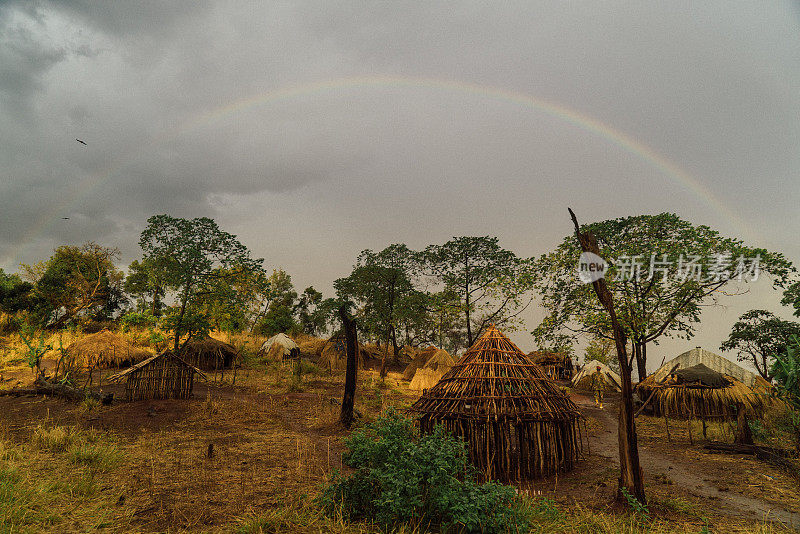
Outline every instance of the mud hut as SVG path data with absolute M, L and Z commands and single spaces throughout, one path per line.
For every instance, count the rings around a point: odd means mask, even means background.
M 339 332 L 330 338 L 326 343 L 320 354 L 319 366 L 331 370 L 345 370 L 347 365 L 346 346 L 346 340 L 343 332 Z M 359 343 L 357 357 L 359 370 L 364 368 L 365 359 L 369 359 L 369 353 L 364 349 L 363 345 Z
M 69 358 L 73 360 L 74 364 L 84 368 L 118 368 L 134 364 L 152 356 L 152 352 L 136 346 L 124 337 L 105 329 L 97 333 L 88 335 L 68 345 L 66 351 Z
M 585 363 L 580 371 L 576 374 L 571 383 L 573 388 L 589 391 L 593 390 L 592 389 L 591 379 L 598 366 L 601 368 L 601 373 L 608 390 L 617 392 L 621 391 L 621 379 L 619 375 L 612 370 L 606 365 L 596 360 L 592 360 Z
M 270 338 L 262 344 L 257 354 L 261 358 L 265 358 L 274 361 L 282 361 L 288 359 L 300 359 L 300 349 L 297 343 L 285 334 L 279 333 Z
M 218 370 L 231 368 L 236 359 L 238 354 L 235 348 L 230 344 L 208 337 L 197 339 L 191 339 L 182 346 L 180 352 L 180 357 L 188 364 L 204 370 Z
M 108 378 L 112 382 L 118 382 L 126 377 L 125 398 L 129 401 L 163 399 L 187 399 L 191 397 L 193 388 L 195 373 L 205 378 L 202 372 L 195 367 L 190 365 L 169 350 L 140 362 L 119 373 Z
M 431 387 L 437 383 L 452 367 L 456 363 L 450 354 L 441 349 L 436 349 L 433 355 L 427 360 L 423 366 L 417 369 L 412 379 L 409 387 L 413 390 L 422 391 Z
M 571 380 L 574 373 L 574 368 L 572 360 L 568 353 L 547 351 L 533 351 L 527 355 L 533 362 L 541 367 L 547 377 L 553 380 Z
M 494 479 L 507 482 L 536 478 L 573 469 L 581 450 L 580 412 L 574 403 L 536 365 L 496 328 L 492 325 L 442 378 L 436 385 L 424 391 L 422 396 L 410 409 L 418 415 L 418 423 L 422 432 L 429 433 L 439 423 L 466 442 L 470 462 L 479 469 L 484 479 Z
M 736 378 L 716 371 L 701 363 L 687 368 L 677 368 L 659 382 L 654 374 L 637 385 L 636 389 L 640 399 L 646 402 L 655 416 L 665 416 L 684 419 L 721 420 L 735 420 L 742 409 L 747 413 L 757 414 L 762 411 L 766 397 L 761 393 L 755 391 Z

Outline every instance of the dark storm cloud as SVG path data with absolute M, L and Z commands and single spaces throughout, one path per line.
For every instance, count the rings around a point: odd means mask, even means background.
M 213 216 L 274 266 L 287 268 L 301 287 L 314 284 L 329 293 L 331 280 L 347 273 L 359 250 L 401 241 L 417 248 L 461 234 L 492 234 L 521 255 L 541 254 L 570 232 L 565 206 L 572 205 L 584 221 L 668 210 L 736 237 L 743 225 L 765 245 L 800 259 L 794 232 L 800 168 L 800 92 L 800 47 L 797 9 L 790 3 L 553 3 L 299 2 L 63 2 L 4 2 L 0 12 L 0 268 L 41 259 L 60 243 L 93 240 L 122 248 L 124 262 L 138 257 L 137 237 L 150 215 Z M 644 154 L 629 150 L 608 129 L 616 129 L 682 170 L 713 193 L 708 199 Z M 542 112 L 523 99 L 502 97 L 511 91 L 569 109 L 574 119 Z M 326 80 L 380 76 L 407 78 L 409 83 L 325 84 Z M 575 116 L 596 120 L 600 129 L 575 123 Z M 717 206 L 724 205 L 740 220 L 730 220 Z M 425 84 L 424 79 L 446 80 L 447 85 Z

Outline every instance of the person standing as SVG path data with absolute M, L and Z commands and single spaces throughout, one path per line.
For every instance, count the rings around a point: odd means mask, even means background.
M 606 385 L 605 378 L 599 365 L 591 376 L 591 386 L 594 393 L 595 405 L 601 409 L 603 409 L 603 398 Z

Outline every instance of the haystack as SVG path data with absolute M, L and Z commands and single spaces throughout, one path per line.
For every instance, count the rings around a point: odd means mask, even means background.
M 533 351 L 527 355 L 533 362 L 542 368 L 546 376 L 552 380 L 571 380 L 574 372 L 574 367 L 569 353 L 546 351 Z
M 415 354 L 412 360 L 404 370 L 402 378 L 405 380 L 412 380 L 417 370 L 425 365 L 425 364 L 439 349 L 436 347 L 432 346 L 420 350 Z
M 423 391 L 435 385 L 452 367 L 456 363 L 450 354 L 441 349 L 436 349 L 435 353 L 426 361 L 424 365 L 417 370 L 414 375 L 409 387 L 413 390 Z
M 606 365 L 596 360 L 592 360 L 585 363 L 580 371 L 576 374 L 571 383 L 573 388 L 589 391 L 592 391 L 592 376 L 599 365 L 601 373 L 608 390 L 617 392 L 621 391 L 621 379 L 619 375 L 612 370 Z
M 720 373 L 702 364 L 675 370 L 660 382 L 652 375 L 637 385 L 636 389 L 640 398 L 645 401 L 649 399 L 655 416 L 665 415 L 676 418 L 687 418 L 729 420 L 736 419 L 740 410 L 744 409 L 748 413 L 758 414 L 762 411 L 766 397 L 762 394 L 755 391 L 734 377 Z
M 112 382 L 117 382 L 126 377 L 125 399 L 131 401 L 140 400 L 165 399 L 186 399 L 191 397 L 193 388 L 195 374 L 205 377 L 199 369 L 186 363 L 183 359 L 176 356 L 170 351 L 166 351 L 136 364 L 122 372 L 107 378 Z
M 236 359 L 238 354 L 236 350 L 232 345 L 210 337 L 206 337 L 199 339 L 191 339 L 181 347 L 180 356 L 186 363 L 205 370 L 216 370 L 230 368 Z
M 324 368 L 331 370 L 345 370 L 347 365 L 346 344 L 344 333 L 340 332 L 331 337 L 326 343 L 320 355 L 319 365 Z M 369 354 L 365 351 L 363 345 L 359 344 L 357 357 L 358 361 L 358 368 L 363 370 L 365 358 L 369 358 Z
M 580 425 L 581 416 L 576 405 L 534 364 L 506 337 L 492 325 L 447 373 L 412 406 L 411 411 L 418 414 L 421 432 L 430 433 L 438 423 L 466 441 L 470 462 L 480 470 L 484 479 L 495 479 L 507 482 L 535 478 L 573 469 L 581 450 Z
M 286 359 L 298 359 L 300 356 L 300 348 L 294 341 L 285 334 L 280 333 L 273 336 L 263 343 L 257 354 L 261 358 L 265 358 L 274 361 L 282 361 Z
M 74 359 L 76 365 L 87 368 L 116 368 L 136 363 L 152 356 L 152 352 L 136 346 L 122 336 L 113 333 L 108 330 L 103 330 L 97 333 L 88 335 L 70 344 L 66 349 L 68 356 Z

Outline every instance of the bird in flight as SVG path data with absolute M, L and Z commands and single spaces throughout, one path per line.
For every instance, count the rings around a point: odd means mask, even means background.
M 85 142 L 81 140 L 76 138 L 76 141 L 84 145 L 85 145 L 89 146 Z
M 65 220 L 69 220 L 69 217 L 63 217 L 60 219 Z

